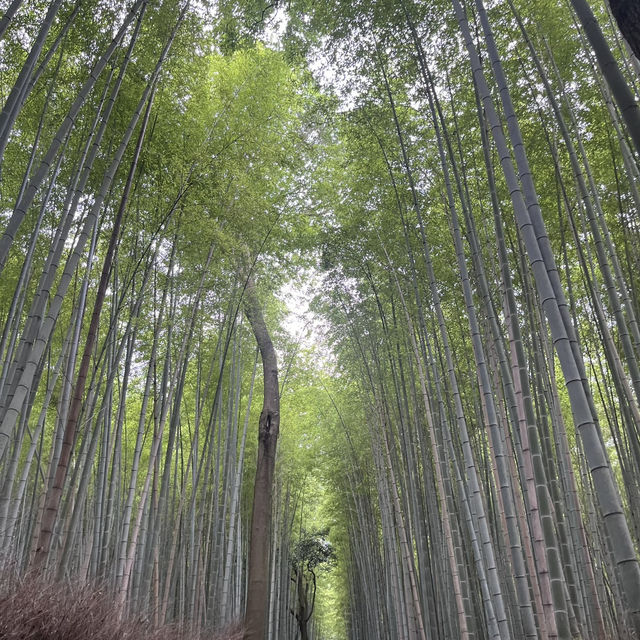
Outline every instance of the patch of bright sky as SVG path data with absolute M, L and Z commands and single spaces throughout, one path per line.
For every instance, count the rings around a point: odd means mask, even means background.
M 305 269 L 300 272 L 295 280 L 285 283 L 281 288 L 278 294 L 278 298 L 285 303 L 288 311 L 283 323 L 284 328 L 298 346 L 298 351 L 313 351 L 316 358 L 317 366 L 326 371 L 334 371 L 335 358 L 328 346 L 326 337 L 328 328 L 326 321 L 310 309 L 311 302 L 322 286 L 322 277 L 316 269 Z
M 274 12 L 269 17 L 268 16 L 262 39 L 265 44 L 270 47 L 278 50 L 282 48 L 282 39 L 289 21 L 288 13 L 282 7 L 278 6 Z
M 305 269 L 299 273 L 297 278 L 284 284 L 278 294 L 278 298 L 286 305 L 288 312 L 283 323 L 285 329 L 298 346 L 298 352 L 313 350 L 317 357 L 318 366 L 326 370 L 333 370 L 334 357 L 327 346 L 326 334 L 327 328 L 322 318 L 310 310 L 310 304 L 322 285 L 322 278 L 316 269 Z M 282 40 L 289 21 L 289 15 L 285 9 L 278 7 L 269 17 L 262 38 L 265 45 L 277 50 L 283 49 Z M 315 55 L 309 62 L 311 71 L 322 87 L 330 86 L 335 75 L 326 61 Z M 324 68 L 325 74 L 321 73 Z
M 310 309 L 311 302 L 324 286 L 322 275 L 314 268 L 300 270 L 296 278 L 284 284 L 278 294 L 278 298 L 285 303 L 288 312 L 283 323 L 284 328 L 298 346 L 297 351 L 313 352 L 316 365 L 320 370 L 336 375 L 336 359 L 328 344 L 329 323 Z M 339 111 L 353 110 L 362 94 L 368 91 L 367 82 L 363 83 L 362 74 L 348 65 L 340 65 L 335 61 L 341 59 L 340 52 L 331 52 L 328 46 L 329 40 L 325 39 L 308 54 L 307 64 L 310 71 L 321 90 L 337 97 L 339 101 Z M 267 19 L 261 40 L 265 45 L 277 50 L 282 50 L 283 46 L 282 42 L 289 20 L 289 16 L 285 8 L 279 6 Z M 333 211 L 323 211 L 323 224 L 331 224 Z

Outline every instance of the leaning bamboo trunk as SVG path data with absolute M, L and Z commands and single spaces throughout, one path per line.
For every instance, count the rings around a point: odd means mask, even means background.
M 593 49 L 603 74 L 619 108 L 635 147 L 640 153 L 640 109 L 613 55 L 587 0 L 570 0 L 575 12 L 583 27 L 587 37 Z
M 11 130 L 26 96 L 26 90 L 35 65 L 45 43 L 49 31 L 61 4 L 61 0 L 54 0 L 49 6 L 47 13 L 42 23 L 33 45 L 0 114 L 0 165 L 2 160 Z
M 94 66 L 61 125 L 56 133 L 50 146 L 37 169 L 30 180 L 27 188 L 15 207 L 10 219 L 0 238 L 0 274 L 6 263 L 7 258 L 17 232 L 25 216 L 35 197 L 39 187 L 44 179 L 58 152 L 63 141 L 74 125 L 79 112 L 100 75 L 109 61 L 123 37 L 131 21 L 142 5 L 147 5 L 142 0 L 138 0 L 130 9 L 120 29 L 105 52 Z
M 62 495 L 62 491 L 65 480 L 78 425 L 90 362 L 97 338 L 102 308 L 106 293 L 117 242 L 120 236 L 120 229 L 133 181 L 149 118 L 154 93 L 152 92 L 147 107 L 128 177 L 115 220 L 104 262 L 88 333 L 65 428 L 61 455 L 57 466 L 54 482 L 47 498 L 33 566 L 42 567 L 49 553 L 49 545 Z
M 2 38 L 15 14 L 22 4 L 22 0 L 13 0 L 9 7 L 6 10 L 4 14 L 0 20 L 0 39 Z

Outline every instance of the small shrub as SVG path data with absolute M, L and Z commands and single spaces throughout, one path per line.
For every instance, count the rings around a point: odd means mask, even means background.
M 68 583 L 52 582 L 36 576 L 18 577 L 14 575 L 6 575 L 0 583 L 0 640 L 242 640 L 242 629 L 236 627 L 217 633 L 201 631 L 183 630 L 176 625 L 167 625 L 154 629 L 149 623 L 133 619 L 120 620 L 112 594 L 98 587 L 73 585 Z

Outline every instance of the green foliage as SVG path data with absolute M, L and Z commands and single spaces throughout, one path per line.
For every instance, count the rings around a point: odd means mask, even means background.
M 475 234 L 487 276 L 491 308 L 479 293 L 479 275 L 465 243 L 502 428 L 510 424 L 508 382 L 497 362 L 489 310 L 496 314 L 509 358 L 512 354 L 478 107 L 466 53 L 449 2 L 200 2 L 187 14 L 159 77 L 148 129 L 133 182 L 91 368 L 82 429 L 74 446 L 74 483 L 85 473 L 91 506 L 78 506 L 78 513 L 95 511 L 74 533 L 80 549 L 67 568 L 96 576 L 117 559 L 115 536 L 98 532 L 120 529 L 119 505 L 133 476 L 131 466 L 140 424 L 143 430 L 141 470 L 134 482 L 137 509 L 148 468 L 154 505 L 166 500 L 157 539 L 147 540 L 150 549 L 175 540 L 180 580 L 173 582 L 164 564 L 153 579 L 166 578 L 173 598 L 195 575 L 208 589 L 223 580 L 212 569 L 227 537 L 246 533 L 256 452 L 261 367 L 248 417 L 249 386 L 254 370 L 254 339 L 242 319 L 242 294 L 248 257 L 280 358 L 282 430 L 277 461 L 279 531 L 291 543 L 291 563 L 319 574 L 317 619 L 327 637 L 346 637 L 361 525 L 356 516 L 369 517 L 371 560 L 390 552 L 381 520 L 391 509 L 379 489 L 390 486 L 388 463 L 395 469 L 404 518 L 417 528 L 416 504 L 431 507 L 429 545 L 440 544 L 442 499 L 433 497 L 434 446 L 444 447 L 443 424 L 452 426 L 451 450 L 446 451 L 452 503 L 461 511 L 452 464 L 461 446 L 421 233 L 428 246 L 476 463 L 483 468 L 482 490 L 489 505 L 495 505 L 497 488 L 451 232 L 445 181 L 428 96 L 407 18 L 415 23 L 452 150 L 446 150 L 455 203 L 460 215 L 466 205 L 475 225 L 463 223 L 465 242 Z M 558 121 L 508 2 L 488 8 L 580 348 L 587 354 L 587 376 L 598 391 L 593 395 L 597 417 L 630 518 L 639 504 L 637 430 L 630 404 L 635 403 L 629 366 Z M 638 312 L 637 158 L 624 156 L 624 131 L 613 126 L 603 83 L 564 3 L 541 0 L 516 5 L 575 141 L 583 144 L 605 225 L 620 259 L 615 286 L 626 293 L 622 315 Z M 83 345 L 101 265 L 133 156 L 130 143 L 100 213 L 94 265 L 83 252 L 31 391 L 11 460 L 1 467 L 2 479 L 15 471 L 8 497 L 36 513 L 38 497 L 47 485 L 45 461 L 52 457 L 78 364 L 70 359 L 71 341 Z M 32 150 L 36 166 L 55 134 L 98 56 L 104 51 L 124 10 L 109 0 L 83 2 L 66 37 L 29 94 L 7 144 L 1 173 L 0 222 L 5 227 L 26 177 Z M 518 325 L 522 331 L 538 428 L 552 479 L 559 475 L 564 435 L 584 512 L 594 513 L 592 493 L 561 372 L 554 353 L 514 219 L 509 191 L 493 144 L 488 145 L 496 186 L 496 213 L 504 223 Z M 20 227 L 0 282 L 0 320 L 19 345 L 103 95 L 109 97 L 134 29 L 130 29 L 73 125 L 58 166 L 52 167 Z M 182 6 L 174 2 L 150 3 L 47 296 L 48 308 L 80 228 Z M 47 8 L 47 2 L 26 2 L 0 45 L 0 99 L 4 105 Z M 319 282 L 310 310 L 321 329 L 314 338 L 289 336 L 286 285 L 313 273 Z M 421 399 L 422 372 L 441 443 L 430 442 L 428 415 Z M 242 479 L 239 522 L 232 521 L 229 506 L 237 471 Z M 164 414 L 177 438 L 171 444 L 164 433 L 157 460 L 151 458 Z M 64 3 L 44 47 L 54 42 L 75 3 Z M 498 98 L 478 23 L 475 35 L 492 90 Z M 260 44 L 272 38 L 277 13 L 285 23 L 281 43 Z M 76 484 L 71 484 L 64 504 L 70 513 L 76 506 Z M 25 255 L 33 241 L 34 258 L 18 287 Z M 151 592 L 152 575 L 135 583 L 135 594 Z M 383 441 L 390 446 L 389 461 L 373 463 Z M 519 467 L 520 431 L 509 434 Z M 463 552 L 471 556 L 462 524 L 457 530 Z M 603 532 L 590 521 L 589 537 L 599 540 Z M 245 418 L 250 429 L 245 449 L 240 446 Z M 124 354 L 130 353 L 130 374 L 125 387 Z M 152 382 L 145 409 L 142 401 L 147 375 Z M 557 513 L 575 515 L 555 496 Z M 422 540 L 411 540 L 417 566 Z M 604 4 L 596 6 L 609 38 Z M 18 475 L 24 472 L 24 491 L 17 500 Z M 596 292 L 602 302 L 603 323 L 596 315 Z M 151 550 L 134 565 L 142 570 L 149 562 Z M 593 562 L 606 574 L 606 553 Z M 15 538 L 27 559 L 28 541 Z M 411 470 L 402 452 L 416 454 Z M 603 340 L 609 330 L 616 353 Z M 169 497 L 159 495 L 165 476 Z M 18 314 L 7 323 L 14 300 Z M 79 305 L 86 279 L 86 305 Z M 174 611 L 187 615 L 184 601 Z M 32 527 L 26 514 L 21 531 Z M 421 575 L 421 584 L 430 584 L 431 576 Z M 42 206 L 42 226 L 34 230 Z
M 300 536 L 294 545 L 291 554 L 291 562 L 295 570 L 301 570 L 306 572 L 325 571 L 330 571 L 337 559 L 335 551 L 328 539 L 329 529 L 318 530 L 309 532 L 303 529 L 300 533 Z

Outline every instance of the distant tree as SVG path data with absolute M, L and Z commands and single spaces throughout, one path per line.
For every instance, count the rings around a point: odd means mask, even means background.
M 296 604 L 296 611 L 291 611 L 297 622 L 301 640 L 309 640 L 308 625 L 313 613 L 317 586 L 316 571 L 329 571 L 334 565 L 336 558 L 335 550 L 327 538 L 328 534 L 328 529 L 312 532 L 306 532 L 303 528 L 301 538 L 294 546 L 291 555 L 292 579 L 296 584 L 297 589 Z

